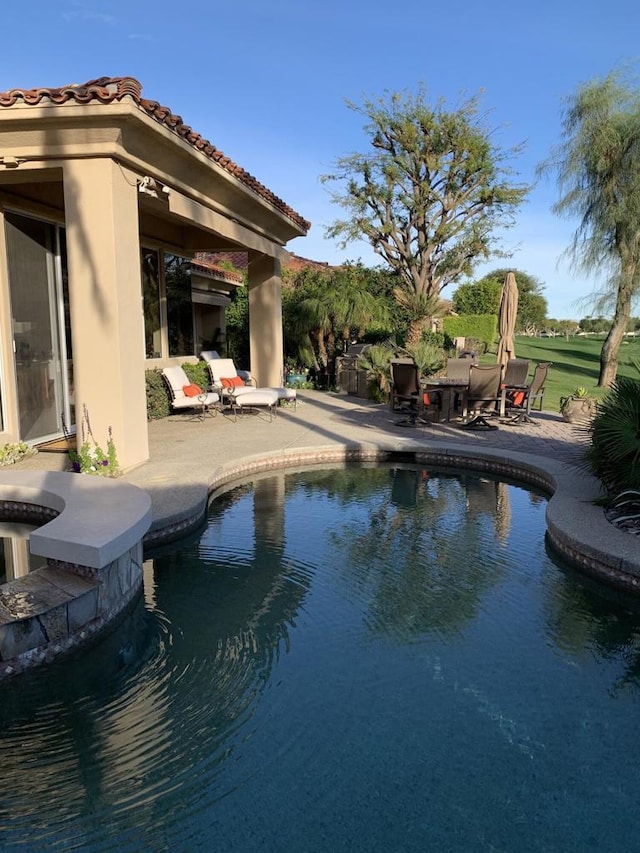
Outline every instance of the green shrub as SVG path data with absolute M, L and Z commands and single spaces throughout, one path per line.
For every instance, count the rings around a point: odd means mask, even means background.
M 200 361 L 196 364 L 188 363 L 184 363 L 182 366 L 190 382 L 194 383 L 204 390 L 211 384 L 210 374 L 204 361 Z
M 437 373 L 443 369 L 446 363 L 447 356 L 445 350 L 438 346 L 426 341 L 422 340 L 417 345 L 406 347 L 405 351 L 415 362 L 418 366 L 419 373 L 422 377 L 431 376 Z
M 147 420 L 161 419 L 169 416 L 171 409 L 169 392 L 160 371 L 156 369 L 145 371 L 147 411 Z
M 357 363 L 358 369 L 367 371 L 367 389 L 369 399 L 380 402 L 388 398 L 390 387 L 390 369 L 389 362 L 394 356 L 394 349 L 387 344 L 381 343 L 370 345 L 358 358 Z
M 421 343 L 429 344 L 438 349 L 450 350 L 455 347 L 455 341 L 445 332 L 436 332 L 427 330 L 422 333 L 421 339 Z
M 640 381 L 626 377 L 618 377 L 599 404 L 596 414 L 589 427 L 591 441 L 586 453 L 587 462 L 591 470 L 602 479 L 607 488 L 614 490 L 640 488 Z

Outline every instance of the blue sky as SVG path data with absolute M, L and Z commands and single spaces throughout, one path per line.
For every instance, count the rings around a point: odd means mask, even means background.
M 501 148 L 523 143 L 525 149 L 511 164 L 522 182 L 533 183 L 535 167 L 560 139 L 562 101 L 582 82 L 602 76 L 620 64 L 636 64 L 640 54 L 640 7 L 636 0 L 611 0 L 606 4 L 573 0 L 539 0 L 535 3 L 460 0 L 455 4 L 413 0 L 397 3 L 366 0 L 211 2 L 153 0 L 108 5 L 91 0 L 36 0 L 28 5 L 8 4 L 2 11 L 3 46 L 0 58 L 0 90 L 81 83 L 100 76 L 134 76 L 143 84 L 143 96 L 161 102 L 313 223 L 307 238 L 293 240 L 288 247 L 298 255 L 332 263 L 351 260 L 373 265 L 381 262 L 364 243 L 341 249 L 324 237 L 324 227 L 340 215 L 319 180 L 337 157 L 367 147 L 362 116 L 347 109 L 345 99 L 358 103 L 387 91 L 414 90 L 423 82 L 432 99 L 443 97 L 451 105 L 482 90 L 481 104 Z M 555 184 L 550 180 L 538 183 L 517 216 L 517 226 L 504 235 L 504 247 L 513 253 L 511 260 L 493 262 L 478 269 L 478 275 L 497 266 L 513 265 L 541 279 L 550 317 L 579 318 L 590 312 L 580 301 L 597 287 L 600 281 L 573 275 L 562 257 L 577 223 L 556 218 L 549 210 L 557 197 Z

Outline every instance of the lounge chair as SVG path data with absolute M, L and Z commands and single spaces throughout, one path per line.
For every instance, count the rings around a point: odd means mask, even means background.
M 213 360 L 220 360 L 221 358 L 217 350 L 207 350 L 200 353 L 201 359 L 208 363 Z M 242 378 L 246 384 L 255 384 L 254 380 L 249 371 L 241 369 L 233 368 L 236 370 L 236 374 Z
M 279 400 L 276 389 L 266 388 L 248 388 L 249 393 L 244 393 L 237 396 L 231 395 L 227 398 L 229 402 L 235 420 L 237 420 L 237 412 L 252 411 L 256 412 L 260 409 L 265 408 L 269 415 L 269 421 L 272 420 L 277 408 Z
M 255 390 L 267 390 L 276 392 L 278 402 L 286 401 L 297 405 L 297 393 L 295 389 L 282 387 L 270 387 L 266 386 L 257 388 L 253 385 L 246 385 L 236 368 L 232 359 L 218 359 L 206 361 L 214 388 L 224 397 L 229 397 L 232 393 L 236 399 L 240 396 Z
M 488 416 L 498 413 L 498 408 L 504 395 L 504 390 L 501 390 L 502 366 L 498 364 L 488 365 L 472 365 L 470 369 L 468 389 L 463 392 L 462 407 L 463 429 L 497 429 L 497 425 L 489 422 Z
M 214 415 L 217 411 L 216 405 L 220 400 L 220 395 L 216 392 L 202 389 L 190 381 L 181 365 L 162 368 L 162 375 L 170 393 L 170 401 L 173 410 L 177 412 L 198 409 L 197 419 L 203 419 L 208 415 Z

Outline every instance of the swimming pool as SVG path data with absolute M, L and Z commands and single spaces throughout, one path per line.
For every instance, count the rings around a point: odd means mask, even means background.
M 213 504 L 205 530 L 155 554 L 145 565 L 145 599 L 118 631 L 90 651 L 0 686 L 0 749 L 4 780 L 0 811 L 1 850 L 151 851 L 536 851 L 629 850 L 635 842 L 640 658 L 640 617 L 633 602 L 592 583 L 557 561 L 545 546 L 545 498 L 534 491 L 474 474 L 446 472 L 409 463 L 268 474 L 234 489 Z

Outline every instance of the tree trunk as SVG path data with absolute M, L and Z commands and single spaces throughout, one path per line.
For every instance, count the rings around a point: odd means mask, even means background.
M 597 385 L 603 387 L 609 387 L 616 378 L 618 365 L 618 351 L 629 321 L 631 308 L 631 287 L 621 286 L 618 292 L 614 316 L 611 327 L 603 344 L 600 359 L 600 372 Z
M 407 331 L 406 346 L 415 346 L 420 342 L 423 333 L 430 323 L 430 318 L 424 316 L 423 318 L 412 320 Z

